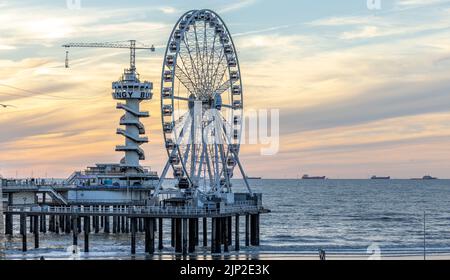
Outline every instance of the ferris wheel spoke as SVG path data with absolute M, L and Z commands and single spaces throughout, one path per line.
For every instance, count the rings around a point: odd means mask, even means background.
M 210 66 L 214 63 L 215 51 L 215 45 L 217 36 L 214 32 L 214 37 L 210 54 L 207 58 L 207 79 L 207 85 L 209 90 L 213 89 L 212 88 L 212 83 L 211 85 L 212 80 L 212 76 L 210 72 L 211 68 Z
M 205 74 L 204 68 L 204 64 L 201 49 L 200 51 L 199 41 L 196 24 L 194 24 L 194 25 L 195 43 L 196 47 L 195 52 L 196 55 L 195 56 L 197 61 L 197 65 L 200 65 L 201 69 L 200 74 L 200 82 L 204 87 L 204 72 Z M 202 91 L 204 91 L 204 89 L 202 86 Z
M 223 52 L 222 52 L 217 63 L 217 66 L 212 69 L 214 69 L 212 77 L 211 76 L 212 80 L 211 83 L 213 87 L 215 87 L 217 76 L 220 66 L 225 66 L 222 63 L 224 59 L 225 56 Z M 225 68 L 227 67 L 226 65 Z M 222 77 L 221 78 L 222 80 Z
M 200 77 L 199 71 L 196 64 L 195 65 L 194 59 L 192 56 L 191 50 L 189 44 L 186 40 L 186 36 L 183 41 L 187 49 L 189 56 L 191 64 L 193 71 L 195 73 L 194 77 L 195 75 L 197 82 L 197 87 L 198 89 L 201 84 L 200 79 L 201 75 Z
M 204 21 L 203 30 L 203 39 L 204 37 L 203 44 L 203 57 L 206 59 L 202 62 L 205 64 L 206 64 L 205 78 L 205 85 L 207 88 L 208 68 L 208 63 L 208 45 L 206 21 Z
M 194 102 L 195 100 L 196 99 L 186 98 L 187 97 L 174 96 L 173 98 L 177 100 L 183 101 Z
M 220 70 L 218 69 L 217 73 L 216 71 L 216 76 L 213 83 L 213 87 L 216 88 L 220 86 L 220 84 L 224 79 L 225 75 L 228 70 L 228 67 L 225 65 L 221 64 Z M 219 77 L 218 79 L 216 78 Z
M 194 83 L 189 77 L 183 70 L 184 69 L 180 68 L 177 64 L 175 74 L 178 79 L 183 85 L 191 94 L 195 94 L 196 90 L 196 87 Z
M 220 95 L 224 92 L 231 88 L 232 84 L 230 80 L 228 80 L 225 82 L 217 88 L 213 90 L 213 92 L 219 95 Z
M 183 53 L 180 52 L 180 56 L 182 64 L 183 67 L 180 67 L 180 65 L 176 65 L 181 69 L 185 69 L 183 71 L 188 77 L 192 77 L 193 78 L 189 78 L 192 83 L 195 90 L 198 90 L 199 87 L 198 76 L 192 63 L 192 60 L 190 55 Z

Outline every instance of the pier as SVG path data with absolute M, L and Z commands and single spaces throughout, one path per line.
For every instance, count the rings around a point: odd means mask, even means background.
M 241 246 L 239 217 L 245 217 L 245 246 L 259 246 L 259 215 L 270 211 L 254 205 L 231 205 L 217 210 L 206 210 L 197 208 L 181 207 L 147 206 L 84 206 L 20 207 L 10 206 L 5 209 L 5 234 L 10 236 L 14 235 L 13 226 L 14 221 L 19 221 L 20 229 L 19 233 L 22 238 L 22 251 L 26 253 L 29 249 L 28 232 L 32 234 L 32 238 L 35 250 L 40 248 L 40 234 L 50 233 L 72 235 L 72 245 L 79 246 L 79 235 L 83 234 L 84 252 L 89 252 L 91 245 L 89 241 L 90 232 L 110 234 L 110 225 L 112 220 L 113 234 L 127 234 L 130 238 L 130 255 L 136 255 L 136 233 L 143 233 L 145 237 L 144 253 L 154 254 L 156 250 L 163 250 L 164 238 L 170 239 L 175 253 L 187 255 L 195 252 L 198 246 L 206 247 L 210 244 L 211 254 L 219 254 L 229 252 L 232 242 L 232 233 L 234 224 L 234 250 L 239 251 Z M 164 236 L 164 226 L 171 226 L 171 236 Z M 200 243 L 200 235 L 203 241 Z
M 142 119 L 150 117 L 150 112 L 141 111 L 141 103 L 153 99 L 153 82 L 140 80 L 135 61 L 137 49 L 154 50 L 154 47 L 146 47 L 135 40 L 111 43 L 68 43 L 62 47 L 117 48 L 130 50 L 130 66 L 124 70 L 120 79 L 112 83 L 112 96 L 118 102 L 115 108 L 124 112 L 118 123 L 122 128 L 117 128 L 116 133 L 124 137 L 123 142 L 114 149 L 123 156 L 119 163 L 98 163 L 81 171 L 76 171 L 61 183 L 34 178 L 24 179 L 0 179 L 7 202 L 4 213 L 6 235 L 15 235 L 13 223 L 19 221 L 23 252 L 29 250 L 27 237 L 31 232 L 35 250 L 40 248 L 40 240 L 47 232 L 72 235 L 72 245 L 78 248 L 81 234 L 84 240 L 84 252 L 90 252 L 90 234 L 124 234 L 130 236 L 130 251 L 132 255 L 136 254 L 137 233 L 144 234 L 144 253 L 154 254 L 156 249 L 164 249 L 164 238 L 170 239 L 170 243 L 176 253 L 185 255 L 195 252 L 200 245 L 210 248 L 212 254 L 228 253 L 231 249 L 239 251 L 241 247 L 240 218 L 245 222 L 245 246 L 260 246 L 260 215 L 270 211 L 262 206 L 262 195 L 252 191 L 244 166 L 239 157 L 241 133 L 243 128 L 243 96 L 241 74 L 236 50 L 227 27 L 219 15 L 212 10 L 190 10 L 183 14 L 172 30 L 163 60 L 161 80 L 161 123 L 167 159 L 160 176 L 149 167 L 140 165 L 147 158 L 141 146 L 149 142 Z M 181 38 L 191 38 L 190 46 L 199 45 L 197 36 L 188 36 L 191 27 L 198 24 L 209 29 L 200 43 L 205 46 L 219 35 L 221 52 L 212 46 L 210 60 L 218 65 L 204 67 L 209 71 L 204 78 L 195 78 L 197 84 L 192 84 L 191 73 L 175 76 L 175 70 L 187 65 L 177 65 L 177 56 L 183 57 Z M 235 193 L 231 180 L 235 173 L 242 175 L 247 193 Z M 191 61 L 203 61 L 204 53 L 197 50 L 189 53 Z M 179 98 L 181 84 L 190 92 L 189 98 Z M 164 236 L 164 227 L 170 225 L 170 236 Z M 231 118 L 223 118 L 226 111 L 230 113 Z M 201 110 L 194 110 L 198 105 L 203 106 Z M 225 100 L 233 100 L 232 104 L 226 104 Z M 223 74 L 212 69 L 223 69 Z M 175 83 L 176 79 L 181 79 L 182 83 Z M 187 103 L 180 106 L 180 100 Z

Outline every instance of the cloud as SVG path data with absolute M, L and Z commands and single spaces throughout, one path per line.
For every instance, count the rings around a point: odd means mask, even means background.
M 245 8 L 254 4 L 258 1 L 256 0 L 238 0 L 240 1 L 232 2 L 232 3 L 227 5 L 219 10 L 219 14 L 222 14 L 238 10 Z
M 173 7 L 166 6 L 164 7 L 159 7 L 158 10 L 159 10 L 165 14 L 173 14 L 178 12 L 178 10 L 177 9 Z
M 83 42 L 89 40 L 98 41 L 98 34 L 102 34 L 104 40 L 112 40 L 117 39 L 121 40 L 128 39 L 130 30 L 134 30 L 134 39 L 146 38 L 147 31 L 152 29 L 157 38 L 168 32 L 164 32 L 173 26 L 171 25 L 156 21 L 148 21 L 148 15 L 149 11 L 157 10 L 163 13 L 176 13 L 175 9 L 171 7 L 158 7 L 150 9 L 135 8 L 113 9 L 103 9 L 100 14 L 97 8 L 81 8 L 82 13 L 69 9 L 52 7 L 52 10 L 45 6 L 18 6 L 8 6 L 2 9 L 2 15 L 0 18 L 0 34 L 2 34 L 2 40 L 1 45 L 10 46 L 16 48 L 23 48 L 30 45 L 41 45 L 52 47 L 55 43 L 67 38 L 73 39 L 78 38 Z M 16 17 L 18 13 L 22 17 Z
M 381 17 L 371 16 L 355 16 L 349 17 L 344 16 L 340 17 L 334 17 L 324 18 L 316 20 L 306 23 L 306 25 L 315 26 L 337 26 L 358 25 L 363 25 L 370 24 L 374 22 L 383 22 L 383 19 Z
M 388 33 L 382 33 L 380 32 L 378 27 L 374 26 L 364 26 L 357 31 L 347 32 L 342 33 L 341 38 L 346 40 L 357 39 L 373 38 L 376 37 L 385 35 Z
M 439 4 L 449 3 L 450 1 L 446 0 L 397 0 L 396 2 L 397 6 L 404 7 L 408 7 L 415 6 L 413 7 L 422 6 L 430 6 L 434 5 Z
M 293 27 L 295 25 L 282 25 L 278 26 L 275 26 L 267 28 L 256 30 L 249 31 L 237 33 L 232 34 L 233 38 L 238 37 L 251 35 L 263 33 L 270 33 L 276 31 L 285 29 Z

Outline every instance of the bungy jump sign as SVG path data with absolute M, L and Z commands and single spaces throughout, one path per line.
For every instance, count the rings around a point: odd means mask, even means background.
M 121 92 L 114 92 L 113 94 L 113 98 L 118 99 L 141 99 L 139 100 L 148 99 L 152 99 L 152 96 L 150 92 L 145 92 L 127 91 L 123 91 Z

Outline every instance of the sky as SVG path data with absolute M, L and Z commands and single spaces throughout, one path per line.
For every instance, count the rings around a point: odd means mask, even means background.
M 117 80 L 128 63 L 128 52 L 124 50 L 98 49 L 74 49 L 70 51 L 71 69 L 64 69 L 65 50 L 59 46 L 68 42 L 107 42 L 134 39 L 157 47 L 156 53 L 137 52 L 137 67 L 143 79 L 154 82 L 154 100 L 142 104 L 143 109 L 150 111 L 152 117 L 143 120 L 151 143 L 143 146 L 148 158 L 142 164 L 160 172 L 167 158 L 163 143 L 160 118 L 160 75 L 166 43 L 174 24 L 183 13 L 192 9 L 209 8 L 220 14 L 230 30 L 238 50 L 247 109 L 280 109 L 280 150 L 276 155 L 264 156 L 259 152 L 264 145 L 242 145 L 241 159 L 248 174 L 268 178 L 295 178 L 304 174 L 325 175 L 331 178 L 366 178 L 373 175 L 389 175 L 395 178 L 421 177 L 428 174 L 442 178 L 450 177 L 450 0 L 380 0 L 380 6 L 368 5 L 366 0 L 328 1 L 245 0 L 237 1 L 119 1 L 81 0 L 80 9 L 69 8 L 65 0 L 15 1 L 0 1 L 0 104 L 9 104 L 17 107 L 0 108 L 0 174 L 6 177 L 68 177 L 72 172 L 97 163 L 118 162 L 123 155 L 114 151 L 116 145 L 123 142 L 122 137 L 114 133 L 123 112 L 115 109 L 116 102 L 111 98 L 111 82 Z

